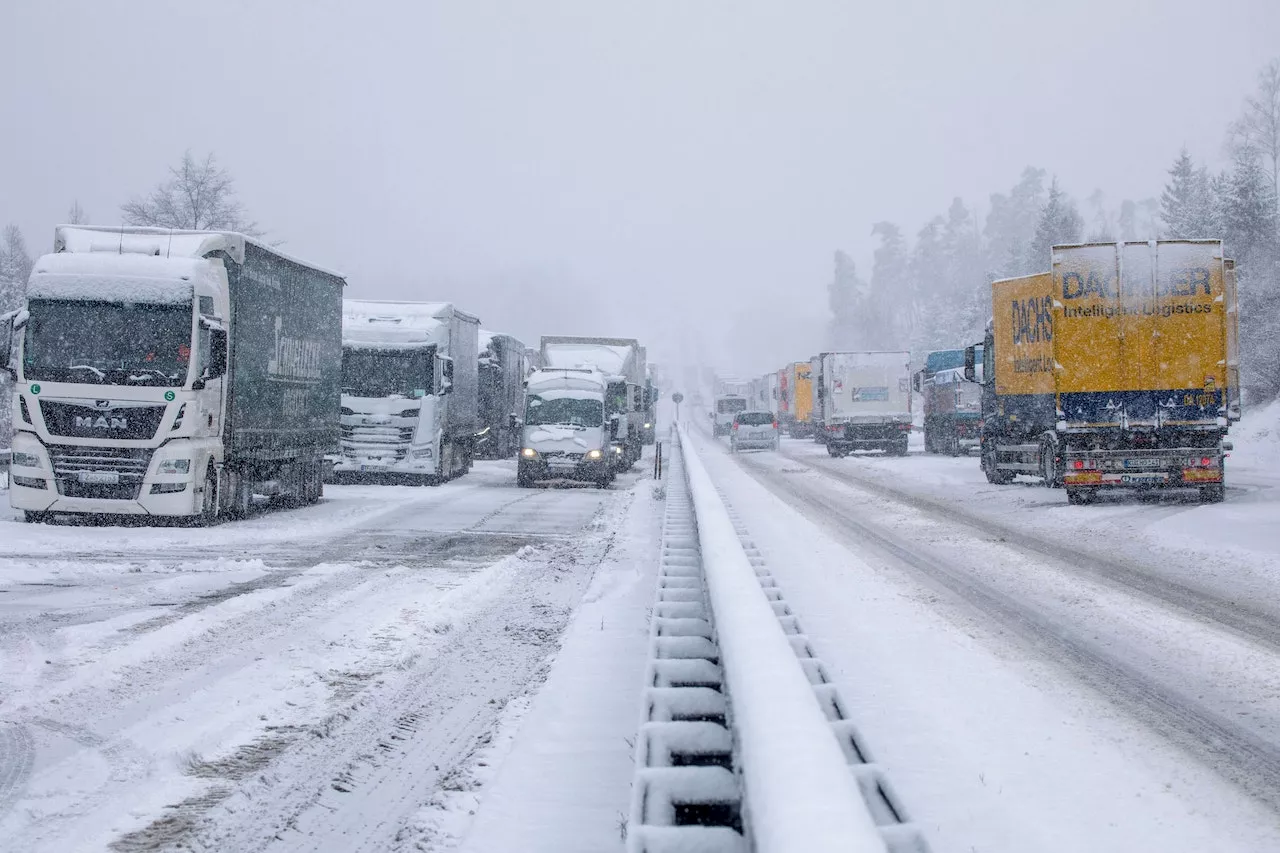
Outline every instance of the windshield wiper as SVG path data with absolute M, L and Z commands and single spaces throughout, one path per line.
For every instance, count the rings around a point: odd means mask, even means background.
M 71 370 L 88 370 L 92 372 L 97 376 L 99 380 L 104 380 L 106 377 L 106 373 L 90 365 L 71 365 L 66 369 Z
M 150 381 L 157 377 L 165 381 L 170 381 L 171 377 L 159 369 L 151 368 L 136 368 L 136 374 L 134 369 L 121 370 L 128 373 L 127 381 L 131 382 L 144 381 Z

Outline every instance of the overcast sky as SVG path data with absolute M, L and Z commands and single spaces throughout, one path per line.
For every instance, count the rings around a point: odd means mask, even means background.
M 154 185 L 186 149 L 214 152 L 233 174 L 250 213 L 293 255 L 347 272 L 354 297 L 449 300 L 532 342 L 544 332 L 643 336 L 661 357 L 682 330 L 701 325 L 709 358 L 755 372 L 821 348 L 833 249 L 845 248 L 869 271 L 872 222 L 893 219 L 911 234 L 959 194 L 982 211 L 989 192 L 1007 190 L 1028 163 L 1051 170 L 1080 202 L 1099 187 L 1112 199 L 1156 195 L 1180 145 L 1199 158 L 1220 159 L 1224 131 L 1264 63 L 1280 54 L 1280 1 L 1254 0 L 878 2 L 831 0 L 617 2 L 290 0 L 203 3 L 100 0 L 4 0 L 0 18 L 0 222 L 18 222 L 34 252 L 46 251 L 72 200 L 79 199 L 95 224 L 118 223 L 120 203 Z M 725 341 L 727 329 L 784 328 L 777 342 Z

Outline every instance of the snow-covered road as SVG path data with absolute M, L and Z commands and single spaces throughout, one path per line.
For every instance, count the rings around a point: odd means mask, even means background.
M 881 759 L 939 848 L 993 850 L 1280 849 L 1280 538 L 1271 533 L 1280 493 L 1266 470 L 1236 465 L 1228 503 L 1209 507 L 1175 500 L 1120 500 L 1069 508 L 1062 493 L 1035 485 L 989 486 L 973 460 L 932 457 L 832 459 L 812 442 L 784 442 L 782 453 L 741 454 L 735 461 L 703 439 L 710 466 L 765 551 L 823 657 L 836 666 Z
M 8 851 L 161 850 L 180 844 L 206 850 L 387 850 L 408 843 L 410 821 L 496 723 L 505 705 L 538 683 L 571 615 L 634 501 L 633 474 L 612 490 L 518 490 L 509 463 L 481 463 L 466 478 L 441 488 L 331 487 L 323 504 L 205 530 L 27 525 L 0 520 L 0 846 Z

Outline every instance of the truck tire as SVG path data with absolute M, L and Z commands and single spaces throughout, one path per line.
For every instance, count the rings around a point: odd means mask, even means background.
M 48 523 L 48 517 L 47 513 L 36 511 L 23 511 L 22 516 L 22 521 L 29 524 L 36 523 Z
M 983 451 L 981 459 L 981 466 L 988 482 L 994 485 L 1006 485 L 1012 483 L 1015 476 L 1013 472 L 999 470 L 996 466 L 996 460 L 994 454 Z
M 232 501 L 230 511 L 231 515 L 241 519 L 246 518 L 250 515 L 252 508 L 252 484 L 243 472 L 233 472 L 231 478 L 232 490 Z
M 1056 442 L 1045 440 L 1041 442 L 1039 457 L 1040 461 L 1040 472 L 1045 488 L 1061 488 L 1063 484 L 1063 473 L 1058 467 L 1056 459 L 1058 454 Z
M 909 452 L 909 439 L 905 437 L 893 443 L 887 449 L 889 454 L 894 456 L 903 457 L 907 456 Z
M 216 523 L 219 517 L 218 481 L 216 473 L 211 464 L 207 470 L 202 493 L 200 512 L 196 520 L 197 525 L 203 527 L 211 526 Z
M 1087 505 L 1093 503 L 1095 496 L 1095 489 L 1089 488 L 1066 488 L 1069 505 Z

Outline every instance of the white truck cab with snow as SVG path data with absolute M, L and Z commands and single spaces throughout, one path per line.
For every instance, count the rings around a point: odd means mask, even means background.
M 334 466 L 335 479 L 345 480 L 369 478 L 380 481 L 403 479 L 435 484 L 462 475 L 471 467 L 478 424 L 478 370 L 479 320 L 446 303 L 431 303 L 346 300 L 343 311 L 341 449 Z
M 611 457 L 622 452 L 621 446 L 612 440 L 611 431 L 617 428 L 618 420 L 609 417 L 607 410 L 608 376 L 592 368 L 545 368 L 533 372 L 527 381 L 525 415 L 517 472 L 517 482 L 520 487 L 529 487 L 539 482 L 558 481 L 586 481 L 603 488 L 612 481 L 616 467 Z
M 15 397 L 11 502 L 30 522 L 68 515 L 126 515 L 211 521 L 221 514 L 247 514 L 255 494 L 304 504 L 321 497 L 325 455 L 338 441 L 339 323 L 344 282 L 340 276 L 297 261 L 240 234 L 60 225 L 56 230 L 54 252 L 35 262 L 24 308 L 0 319 L 0 365 L 19 383 Z

